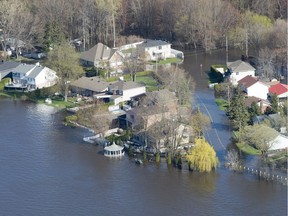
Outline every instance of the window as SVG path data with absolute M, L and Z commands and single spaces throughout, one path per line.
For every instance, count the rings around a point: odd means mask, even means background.
M 239 75 L 239 72 L 236 72 L 236 75 Z
M 162 48 L 162 46 L 157 47 L 159 48 L 160 51 Z

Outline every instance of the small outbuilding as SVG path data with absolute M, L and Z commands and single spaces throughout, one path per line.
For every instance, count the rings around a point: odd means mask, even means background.
M 117 157 L 124 156 L 125 153 L 124 148 L 123 146 L 116 145 L 113 141 L 113 144 L 109 146 L 106 146 L 104 149 L 104 156 L 111 157 Z

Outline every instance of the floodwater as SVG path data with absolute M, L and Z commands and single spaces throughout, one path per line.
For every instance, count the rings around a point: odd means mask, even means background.
M 280 215 L 287 215 L 287 187 L 277 183 L 261 181 L 247 174 L 238 174 L 221 167 L 214 172 L 207 174 L 200 174 L 196 172 L 189 172 L 185 166 L 182 170 L 167 166 L 164 160 L 160 165 L 152 163 L 142 166 L 136 165 L 134 161 L 126 156 L 120 159 L 111 159 L 104 157 L 101 153 L 102 147 L 82 142 L 83 136 L 90 134 L 86 129 L 65 127 L 61 122 L 63 117 L 62 113 L 51 107 L 18 101 L 2 99 L 0 103 L 0 215 L 10 216 L 21 215 L 38 216 L 47 215 L 51 216 L 66 215 L 97 215 L 104 216 L 123 215 L 128 216 L 143 215 L 178 215 L 182 216 L 199 215 Z M 204 111 L 209 112 L 212 120 L 212 129 L 207 135 L 208 141 L 214 145 L 220 160 L 224 158 L 226 146 L 229 142 L 229 131 L 225 114 L 218 110 L 214 102 L 213 93 L 207 86 L 206 75 L 199 70 L 202 63 L 203 71 L 209 68 L 211 63 L 224 63 L 225 55 L 221 51 L 210 54 L 192 54 L 186 56 L 183 66 L 194 78 L 197 84 L 195 95 L 195 101 Z

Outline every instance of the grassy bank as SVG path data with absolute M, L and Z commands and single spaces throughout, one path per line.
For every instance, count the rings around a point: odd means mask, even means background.
M 228 102 L 225 100 L 221 98 L 217 99 L 215 101 L 219 109 L 225 111 L 228 105 Z
M 241 151 L 246 154 L 253 155 L 259 155 L 262 153 L 259 150 L 252 147 L 244 143 L 236 143 L 236 145 L 240 151 L 241 149 Z

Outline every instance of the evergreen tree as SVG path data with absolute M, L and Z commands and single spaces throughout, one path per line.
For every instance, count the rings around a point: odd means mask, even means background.
M 239 130 L 247 125 L 249 120 L 249 115 L 248 110 L 245 104 L 245 98 L 240 88 L 238 87 L 234 89 L 234 94 L 231 100 L 230 106 L 227 110 L 227 113 L 230 119 L 231 119 L 235 130 Z
M 250 122 L 248 123 L 252 125 L 253 123 L 253 119 L 256 115 L 257 116 L 261 115 L 261 111 L 259 106 L 258 106 L 256 102 L 252 102 L 250 109 L 249 107 L 248 109 L 250 117 Z
M 268 110 L 270 111 L 267 110 L 268 113 L 265 114 L 274 114 L 278 112 L 279 110 L 279 102 L 278 98 L 276 94 L 272 94 L 270 98 L 271 107 L 272 108 Z

